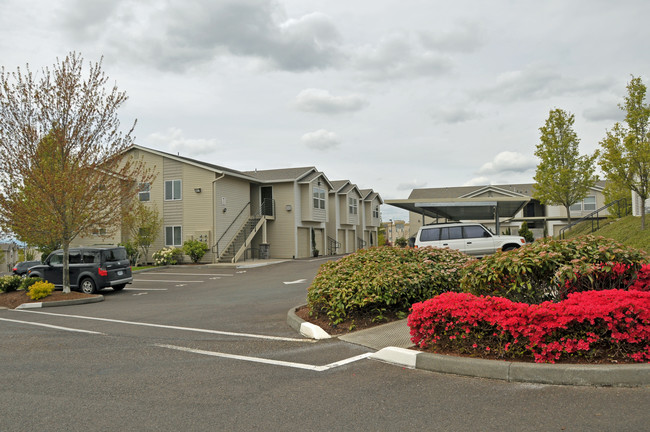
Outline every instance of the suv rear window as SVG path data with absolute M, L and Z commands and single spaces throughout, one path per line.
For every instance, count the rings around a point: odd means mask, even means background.
M 423 229 L 420 234 L 420 241 L 436 241 L 440 240 L 440 228 L 431 228 L 429 229 Z
M 110 249 L 102 251 L 103 256 L 105 262 L 112 262 L 117 261 L 126 260 L 127 258 L 126 250 L 122 248 L 118 248 L 116 249 Z

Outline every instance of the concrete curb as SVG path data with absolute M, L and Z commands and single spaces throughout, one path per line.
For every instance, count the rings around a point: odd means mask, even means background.
M 44 302 L 24 303 L 16 307 L 16 309 L 25 309 L 40 308 L 53 307 L 73 305 L 93 303 L 104 301 L 104 295 L 98 295 L 98 296 L 90 298 L 67 300 Z
M 311 323 L 306 322 L 296 315 L 295 312 L 300 306 L 289 309 L 287 316 L 287 324 L 302 335 L 308 338 L 320 340 L 323 339 L 328 339 L 332 337 L 320 327 Z
M 412 369 L 474 377 L 503 380 L 504 381 L 557 385 L 588 386 L 638 387 L 650 386 L 650 364 L 595 365 L 569 364 L 547 364 L 503 361 L 451 356 L 422 352 L 410 349 L 394 347 L 386 347 L 373 354 L 368 358 Z M 305 322 L 294 313 L 299 306 L 290 310 L 287 317 L 287 323 L 293 328 L 308 337 L 302 330 Z M 320 327 L 310 324 L 326 334 Z

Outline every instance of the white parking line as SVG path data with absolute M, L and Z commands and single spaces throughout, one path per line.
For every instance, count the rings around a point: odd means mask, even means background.
M 163 288 L 124 288 L 125 291 L 129 290 L 130 291 L 166 291 L 169 289 Z
M 83 333 L 100 335 L 104 335 L 104 333 L 98 332 L 79 329 L 76 329 L 58 326 L 47 324 L 16 320 L 1 318 L 0 317 L 0 321 L 4 321 L 18 323 L 31 325 L 45 327 L 60 330 Z
M 231 277 L 234 275 L 232 274 L 222 274 L 200 273 L 182 273 L 160 272 L 146 272 L 147 275 L 172 275 L 193 276 L 214 276 Z
M 134 282 L 149 282 L 168 283 L 201 283 L 205 281 L 189 281 L 169 280 L 154 280 L 138 279 L 134 279 Z
M 120 320 L 104 318 L 93 317 L 74 315 L 45 312 L 32 311 L 23 309 L 12 309 L 11 311 L 41 314 L 62 317 L 81 319 L 100 321 L 139 326 L 160 328 L 185 331 L 223 335 L 229 336 L 253 338 L 257 339 L 296 342 L 301 342 L 314 343 L 314 340 L 310 339 L 303 339 L 280 337 L 274 336 L 232 332 L 204 329 L 192 328 L 176 326 L 139 322 L 135 322 Z
M 337 367 L 364 359 L 372 355 L 374 353 L 367 353 L 322 366 L 268 359 L 246 356 L 215 352 L 163 344 L 155 344 L 155 346 L 186 352 L 216 357 L 232 359 L 265 364 L 309 370 L 319 372 L 325 371 Z

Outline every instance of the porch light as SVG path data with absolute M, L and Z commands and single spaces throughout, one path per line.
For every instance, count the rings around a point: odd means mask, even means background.
M 194 189 L 195 193 L 201 193 L 202 189 L 199 187 L 195 188 Z

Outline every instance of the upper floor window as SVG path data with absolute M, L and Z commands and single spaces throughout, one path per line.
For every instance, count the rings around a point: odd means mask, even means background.
M 596 196 L 586 196 L 583 200 L 576 203 L 570 206 L 570 211 L 596 211 Z
M 150 183 L 146 182 L 139 184 L 139 200 L 142 201 L 150 201 Z
M 166 180 L 165 183 L 165 200 L 182 200 L 181 187 L 181 180 Z
M 375 206 L 373 209 L 373 213 L 372 214 L 374 219 L 379 219 L 380 216 L 379 211 L 379 206 Z
M 325 209 L 325 189 L 318 187 L 314 187 L 313 190 L 313 205 L 315 209 Z
M 358 214 L 358 200 L 355 198 L 350 197 L 348 200 L 349 214 L 354 214 L 354 215 Z

